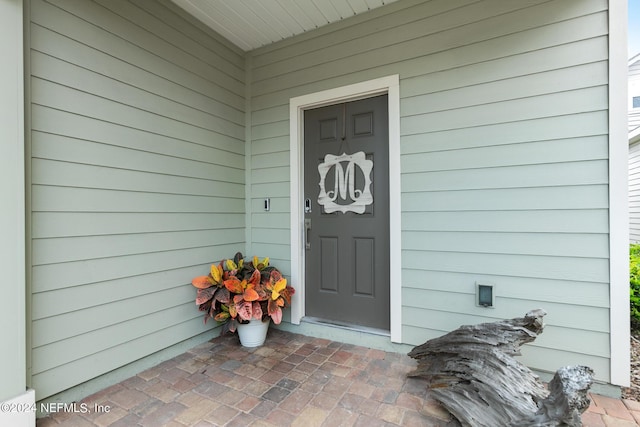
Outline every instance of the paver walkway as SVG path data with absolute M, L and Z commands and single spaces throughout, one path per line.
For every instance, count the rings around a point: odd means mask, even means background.
M 235 335 L 219 337 L 128 379 L 88 397 L 79 403 L 90 409 L 84 413 L 60 412 L 38 420 L 36 427 L 63 426 L 154 426 L 236 426 L 279 427 L 288 426 L 321 427 L 340 426 L 460 426 L 427 392 L 424 379 L 406 378 L 406 374 L 415 367 L 415 361 L 404 355 L 280 331 L 272 328 L 264 346 L 251 349 L 242 347 Z M 593 403 L 583 417 L 585 427 L 600 427 L 635 426 L 640 417 L 640 403 L 593 395 Z

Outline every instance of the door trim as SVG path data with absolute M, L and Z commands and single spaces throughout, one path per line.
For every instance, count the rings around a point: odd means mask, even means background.
M 389 231 L 390 245 L 389 249 L 390 285 L 390 338 L 392 342 L 402 342 L 401 323 L 401 293 L 402 289 L 401 270 L 401 224 L 400 141 L 400 113 L 399 76 L 398 74 L 291 98 L 289 104 L 290 132 L 290 178 L 291 282 L 297 290 L 291 306 L 291 322 L 298 325 L 305 314 L 305 282 L 304 277 L 305 255 L 303 238 L 304 216 L 302 207 L 303 197 L 303 167 L 304 161 L 303 138 L 304 111 L 307 109 L 366 98 L 384 94 L 388 94 L 389 160 L 389 216 L 390 226 Z

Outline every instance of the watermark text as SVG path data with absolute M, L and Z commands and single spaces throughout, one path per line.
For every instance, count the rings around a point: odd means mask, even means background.
M 37 411 L 48 414 L 61 412 L 87 414 L 90 413 L 106 413 L 110 412 L 111 408 L 110 406 L 96 403 L 92 405 L 84 403 L 71 402 L 73 403 L 53 402 L 29 403 L 16 403 L 6 402 L 0 404 L 0 412 L 5 413 L 14 413 L 35 412 Z

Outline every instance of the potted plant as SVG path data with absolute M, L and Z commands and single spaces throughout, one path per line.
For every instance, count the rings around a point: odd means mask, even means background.
M 249 347 L 261 345 L 264 341 L 270 320 L 279 325 L 282 319 L 282 310 L 291 304 L 291 297 L 295 291 L 287 282 L 278 269 L 269 265 L 269 258 L 260 259 L 255 257 L 249 262 L 245 261 L 242 254 L 238 252 L 233 259 L 226 259 L 212 265 L 208 276 L 197 276 L 192 281 L 192 285 L 197 288 L 196 303 L 201 311 L 205 311 L 205 323 L 210 317 L 222 325 L 221 334 L 238 331 L 242 345 Z M 246 335 L 259 334 L 258 338 Z

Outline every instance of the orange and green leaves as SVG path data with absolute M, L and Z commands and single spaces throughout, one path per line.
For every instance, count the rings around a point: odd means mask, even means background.
M 273 271 L 271 274 L 270 280 L 265 287 L 271 292 L 271 300 L 277 301 L 279 306 L 285 306 L 285 301 L 289 306 L 291 303 L 291 296 L 295 292 L 293 288 L 287 285 L 287 280 L 277 271 Z
M 219 302 L 225 304 L 229 303 L 231 298 L 229 290 L 225 287 L 221 287 L 223 288 L 217 288 L 217 290 L 214 295 L 214 299 Z
M 269 281 L 265 286 L 271 296 L 268 298 L 267 309 L 268 314 L 272 319 L 275 324 L 279 324 L 282 319 L 282 308 L 291 303 L 291 296 L 295 292 L 293 288 L 287 285 L 287 280 L 276 270 L 271 272 Z
M 211 265 L 210 272 L 209 276 L 198 276 L 192 280 L 192 285 L 199 289 L 205 289 L 215 285 L 216 286 L 222 286 L 223 271 L 222 266 L 222 262 L 218 265 Z
M 272 288 L 271 298 L 272 300 L 276 300 L 281 297 L 281 292 L 285 290 L 287 282 L 285 278 L 281 278 L 279 281 L 274 284 Z
M 237 303 L 243 300 L 249 302 L 256 301 L 259 299 L 259 295 L 254 288 L 254 284 L 246 281 L 246 280 L 241 281 L 234 277 L 229 279 L 224 282 L 226 289 L 228 289 L 230 293 L 236 294 L 233 301 Z
M 197 290 L 196 304 L 199 305 L 203 304 L 212 299 L 214 294 L 218 288 L 210 287 L 206 288 Z
M 239 303 L 235 304 L 237 311 L 239 317 L 244 320 L 258 319 L 259 321 L 263 316 L 262 309 L 259 302 L 256 301 L 252 302 L 246 301 L 242 301 Z
M 198 276 L 193 279 L 191 283 L 195 287 L 199 289 L 205 289 L 210 287 L 213 286 L 213 281 L 211 277 L 207 276 Z
M 253 265 L 255 269 L 260 271 L 269 266 L 269 257 L 265 257 L 261 262 L 257 256 L 253 256 Z
M 220 323 L 225 322 L 229 319 L 230 315 L 229 309 L 226 305 L 222 304 L 221 304 L 220 308 L 220 312 L 218 312 L 213 319 Z
M 210 274 L 210 275 L 213 280 L 215 284 L 220 284 L 222 283 L 223 273 L 222 263 L 218 264 L 220 265 L 211 265 Z
M 268 314 L 271 318 L 274 323 L 276 324 L 280 324 L 282 319 L 282 312 L 281 308 L 276 300 L 270 299 L 269 298 L 268 305 Z
M 244 291 L 243 287 L 242 282 L 235 277 L 233 277 L 229 279 L 224 281 L 224 284 L 227 289 L 232 293 L 238 294 L 242 294 Z
M 233 258 L 224 260 L 211 266 L 208 276 L 198 276 L 192 280 L 192 285 L 197 289 L 196 302 L 200 310 L 206 312 L 205 321 L 209 318 L 213 318 L 218 322 L 223 324 L 223 331 L 234 331 L 237 322 L 253 319 L 260 319 L 265 316 L 270 316 L 275 323 L 280 323 L 282 319 L 282 309 L 291 303 L 291 296 L 294 292 L 293 288 L 287 285 L 287 281 L 275 267 L 270 266 L 268 257 L 263 258 L 253 257 L 252 261 L 245 263 L 242 255 L 239 251 Z
M 240 269 L 241 271 L 244 266 L 244 260 L 241 253 L 237 253 L 234 259 L 227 259 L 225 265 L 228 271 L 235 272 L 239 271 Z

